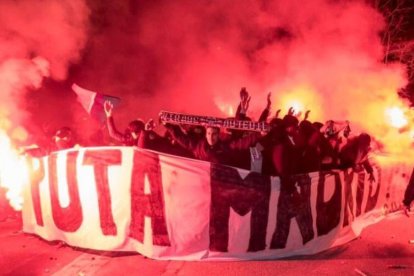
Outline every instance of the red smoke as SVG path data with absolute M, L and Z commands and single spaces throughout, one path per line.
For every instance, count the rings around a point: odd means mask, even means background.
M 388 65 L 382 64 L 383 52 L 379 34 L 386 25 L 381 14 L 363 1 L 297 0 L 276 1 L 192 0 L 174 1 L 161 0 L 155 1 L 87 1 L 88 8 L 84 1 L 56 1 L 33 2 L 23 1 L 0 5 L 0 29 L 3 34 L 0 46 L 8 51 L 1 53 L 0 63 L 12 58 L 27 60 L 34 55 L 43 57 L 50 63 L 50 76 L 58 81 L 66 78 L 69 65 L 78 63 L 70 72 L 68 86 L 75 82 L 86 88 L 123 98 L 122 104 L 115 114 L 119 127 L 123 128 L 130 119 L 156 117 L 160 109 L 204 115 L 228 116 L 229 108 L 237 106 L 239 89 L 245 85 L 252 96 L 249 116 L 256 117 L 265 106 L 267 93 L 271 90 L 274 110 L 281 108 L 285 113 L 291 101 L 300 101 L 304 109 L 312 109 L 310 120 L 349 120 L 354 131 L 365 130 L 379 137 L 393 139 L 398 131 L 386 124 L 386 108 L 404 108 L 404 104 L 398 99 L 397 90 L 405 85 L 405 71 L 401 64 Z M 66 105 L 59 102 L 66 98 L 75 103 L 73 95 L 65 98 L 55 97 L 56 104 L 42 107 L 63 110 Z M 80 127 L 84 125 L 75 115 L 72 125 Z M 80 112 L 71 104 L 68 113 Z M 46 122 L 56 116 L 44 116 Z M 72 93 L 69 88 L 65 93 Z
M 47 1 L 0 1 L 0 108 L 1 112 L 0 119 L 3 123 L 1 127 L 10 133 L 27 121 L 30 117 L 24 108 L 23 101 L 32 97 L 30 93 L 34 93 L 41 87 L 43 78 L 48 77 L 61 81 L 67 77 L 68 68 L 71 63 L 78 62 L 81 56 L 81 52 L 86 42 L 89 10 L 83 0 L 51 0 Z M 24 135 L 18 135 L 17 140 L 25 140 Z

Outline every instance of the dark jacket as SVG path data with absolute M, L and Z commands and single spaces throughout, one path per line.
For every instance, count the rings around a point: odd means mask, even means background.
M 358 137 L 355 137 L 347 141 L 349 142 L 342 148 L 339 154 L 340 162 L 340 168 L 349 168 L 351 167 L 358 171 L 364 168 L 368 174 L 373 173 L 373 169 L 369 162 L 368 157 L 369 149 L 360 149 Z
M 273 161 L 274 171 L 280 178 L 281 184 L 281 191 L 285 191 L 291 193 L 295 191 L 295 183 L 291 179 L 292 175 L 298 174 L 300 171 L 300 166 L 301 150 L 298 144 L 295 141 L 295 145 L 286 134 L 284 134 L 281 140 L 278 144 L 273 147 L 272 156 Z
M 179 156 L 191 158 L 193 156 L 190 151 L 186 150 L 176 143 L 174 143 L 166 137 L 160 135 L 154 131 L 150 131 L 146 130 L 146 131 L 141 132 L 138 142 L 138 147 L 142 148 L 156 151 Z
M 171 134 L 174 140 L 175 140 L 184 148 L 192 152 L 195 158 L 205 161 L 226 165 L 232 166 L 236 166 L 238 160 L 235 160 L 236 153 L 240 150 L 247 149 L 251 146 L 255 144 L 260 137 L 260 133 L 253 133 L 245 137 L 238 139 L 226 141 L 219 140 L 216 144 L 212 146 L 208 144 L 207 140 L 204 138 L 200 140 L 199 139 L 195 140 L 190 138 L 189 136 L 182 132 L 181 128 L 177 126 L 173 125 L 166 125 L 167 129 Z
M 276 144 L 273 148 L 272 154 L 273 164 L 275 169 L 276 175 L 280 176 L 284 176 L 291 175 L 299 173 L 299 163 L 301 155 L 301 149 L 297 144 L 293 144 L 290 140 L 286 134 L 282 139 L 280 143 Z
M 115 126 L 115 124 L 112 116 L 107 118 L 107 125 L 110 137 L 126 146 L 137 146 L 138 144 L 139 137 L 135 140 L 131 134 L 127 132 L 123 133 L 119 132 Z

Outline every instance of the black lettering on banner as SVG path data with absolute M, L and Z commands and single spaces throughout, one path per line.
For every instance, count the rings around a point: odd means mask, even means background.
M 357 183 L 356 200 L 356 208 L 355 217 L 357 217 L 361 215 L 362 204 L 365 187 L 365 179 L 366 175 L 365 171 L 362 171 L 357 173 L 358 179 Z
M 42 226 L 44 225 L 42 214 L 41 206 L 40 193 L 39 187 L 40 183 L 44 178 L 45 174 L 44 164 L 44 160 L 39 158 L 40 159 L 36 159 L 28 157 L 28 161 L 30 174 L 31 190 L 31 194 L 33 206 L 33 208 L 35 215 L 37 225 Z M 38 162 L 39 164 L 39 169 L 35 170 L 33 166 L 34 166 L 34 162 Z
M 122 163 L 122 152 L 119 150 L 93 150 L 87 149 L 84 154 L 83 165 L 92 165 L 94 170 L 95 181 L 96 185 L 98 202 L 100 218 L 100 224 L 103 235 L 117 235 L 117 230 L 116 225 L 114 221 L 111 206 L 112 208 L 111 193 L 110 195 L 108 176 L 108 166 L 121 165 Z
M 343 227 L 347 226 L 350 222 L 350 217 L 352 221 L 354 216 L 353 211 L 353 202 L 352 185 L 354 174 L 354 173 L 353 169 L 347 169 L 343 171 L 344 175 L 344 193 L 345 197 L 344 202 L 344 214 Z
M 60 205 L 59 199 L 57 169 L 57 155 L 55 152 L 49 156 L 49 183 L 51 200 L 52 214 L 56 227 L 63 231 L 70 232 L 74 232 L 81 226 L 83 219 L 82 208 L 80 202 L 79 191 L 78 187 L 76 161 L 78 156 L 78 151 L 69 151 L 67 154 L 66 171 L 69 200 L 69 205 L 63 209 Z
M 291 219 L 295 218 L 299 227 L 303 244 L 305 244 L 314 238 L 313 221 L 310 202 L 311 180 L 308 174 L 304 174 L 300 175 L 296 175 L 281 178 L 281 188 L 277 207 L 276 228 L 273 234 L 270 249 L 278 249 L 285 248 L 287 240 L 289 235 Z M 299 193 L 295 187 L 295 191 L 290 191 L 287 189 L 282 188 L 284 187 L 289 187 L 296 184 L 299 186 Z
M 131 214 L 130 237 L 131 237 L 143 243 L 144 239 L 144 220 L 146 216 L 151 218 L 151 222 L 153 237 L 153 245 L 170 246 L 170 242 L 166 225 L 162 180 L 161 169 L 159 161 L 159 157 L 157 154 L 150 152 L 136 151 L 135 149 L 133 160 L 133 168 L 131 180 Z M 150 188 L 150 194 L 144 194 L 145 182 L 145 176 L 147 176 Z
M 375 165 L 373 165 L 377 172 L 377 177 L 376 182 L 377 188 L 374 194 L 372 196 L 372 185 L 373 187 L 372 183 L 370 183 L 369 188 L 368 197 L 366 206 L 365 211 L 366 212 L 370 211 L 374 209 L 377 203 L 381 186 L 381 169 L 379 166 Z
M 342 187 L 339 172 L 325 171 L 319 173 L 318 185 L 317 189 L 316 210 L 316 221 L 317 235 L 320 236 L 327 234 L 333 229 L 339 225 L 341 212 L 342 200 Z M 324 201 L 324 196 L 326 184 L 326 177 L 330 177 L 328 176 L 333 176 L 334 180 L 334 192 L 329 201 Z
M 215 251 L 224 252 L 228 252 L 229 225 L 230 207 L 238 214 L 242 216 L 246 215 L 249 211 L 252 211 L 250 224 L 251 228 L 248 250 L 250 252 L 264 250 L 266 246 L 266 232 L 268 220 L 270 193 L 270 177 L 259 174 L 260 173 L 250 172 L 245 179 L 241 178 L 237 169 L 212 163 L 210 171 L 211 181 L 211 199 L 210 222 L 210 250 Z

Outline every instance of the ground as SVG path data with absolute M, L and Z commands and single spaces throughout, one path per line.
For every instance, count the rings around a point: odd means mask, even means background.
M 281 260 L 226 262 L 174 261 L 159 261 L 146 258 L 138 254 L 125 254 L 106 252 L 92 252 L 68 246 L 60 242 L 48 242 L 33 235 L 26 234 L 21 231 L 22 224 L 19 213 L 9 212 L 8 216 L 0 218 L 0 275 L 111 275 L 181 275 L 195 275 L 199 276 L 210 275 L 343 275 L 414 275 L 414 214 L 409 219 L 401 214 L 392 215 L 386 219 L 365 229 L 362 233 L 361 237 L 345 245 L 311 256 L 297 257 Z

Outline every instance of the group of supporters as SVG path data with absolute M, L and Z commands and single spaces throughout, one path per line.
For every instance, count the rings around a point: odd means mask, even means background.
M 371 136 L 365 133 L 352 136 L 349 122 L 338 123 L 331 120 L 324 124 L 319 122 L 312 122 L 308 120 L 310 111 L 306 112 L 300 121 L 301 114 L 295 114 L 292 107 L 285 116 L 279 118 L 280 110 L 270 118 L 271 99 L 269 92 L 266 106 L 257 122 L 265 122 L 271 127 L 267 133 L 236 129 L 221 129 L 217 127 L 193 125 L 172 124 L 161 121 L 166 129 L 165 135 L 161 135 L 154 131 L 156 125 L 152 119 L 146 123 L 141 120 L 134 120 L 129 123 L 127 128 L 123 133 L 117 130 L 113 117 L 113 104 L 108 101 L 103 104 L 107 120 L 107 127 L 110 137 L 118 143 L 127 146 L 135 146 L 164 153 L 231 166 L 281 178 L 281 188 L 289 190 L 294 189 L 289 180 L 292 175 L 325 170 L 353 168 L 356 172 L 364 170 L 367 172 L 369 181 L 375 181 L 373 170 L 368 158 L 370 150 Z M 70 148 L 76 146 L 71 128 L 63 127 L 53 137 L 54 142 L 51 148 L 46 151 L 32 151 L 31 154 L 39 156 L 44 155 L 48 152 Z M 244 87 L 240 92 L 240 100 L 235 117 L 230 119 L 251 121 L 247 114 L 251 97 Z M 408 209 L 414 198 L 414 177 L 412 177 L 403 202 Z
M 270 126 L 270 131 L 264 133 L 234 129 L 223 130 L 217 127 L 206 127 L 190 125 L 181 125 L 164 123 L 166 130 L 164 137 L 154 131 L 154 123 L 151 119 L 147 124 L 140 120 L 135 120 L 129 123 L 128 130 L 122 134 L 116 129 L 113 117 L 113 105 L 106 101 L 104 106 L 107 119 L 107 123 L 110 136 L 124 145 L 134 146 L 157 151 L 245 169 L 269 175 L 285 176 L 322 170 L 338 169 L 353 167 L 357 170 L 365 169 L 371 181 L 374 180 L 373 170 L 368 160 L 371 138 L 368 134 L 363 133 L 354 137 L 350 136 L 350 128 L 347 122 L 340 125 L 330 120 L 326 124 L 308 121 L 309 111 L 304 115 L 304 119 L 300 121 L 292 108 L 284 117 L 279 118 L 279 110 L 274 117 L 269 118 L 270 114 L 271 102 L 269 93 L 267 100 L 267 105 L 259 118 L 258 122 L 267 122 Z M 251 120 L 247 115 L 250 100 L 250 96 L 246 89 L 242 88 L 240 94 L 240 102 L 234 120 Z

